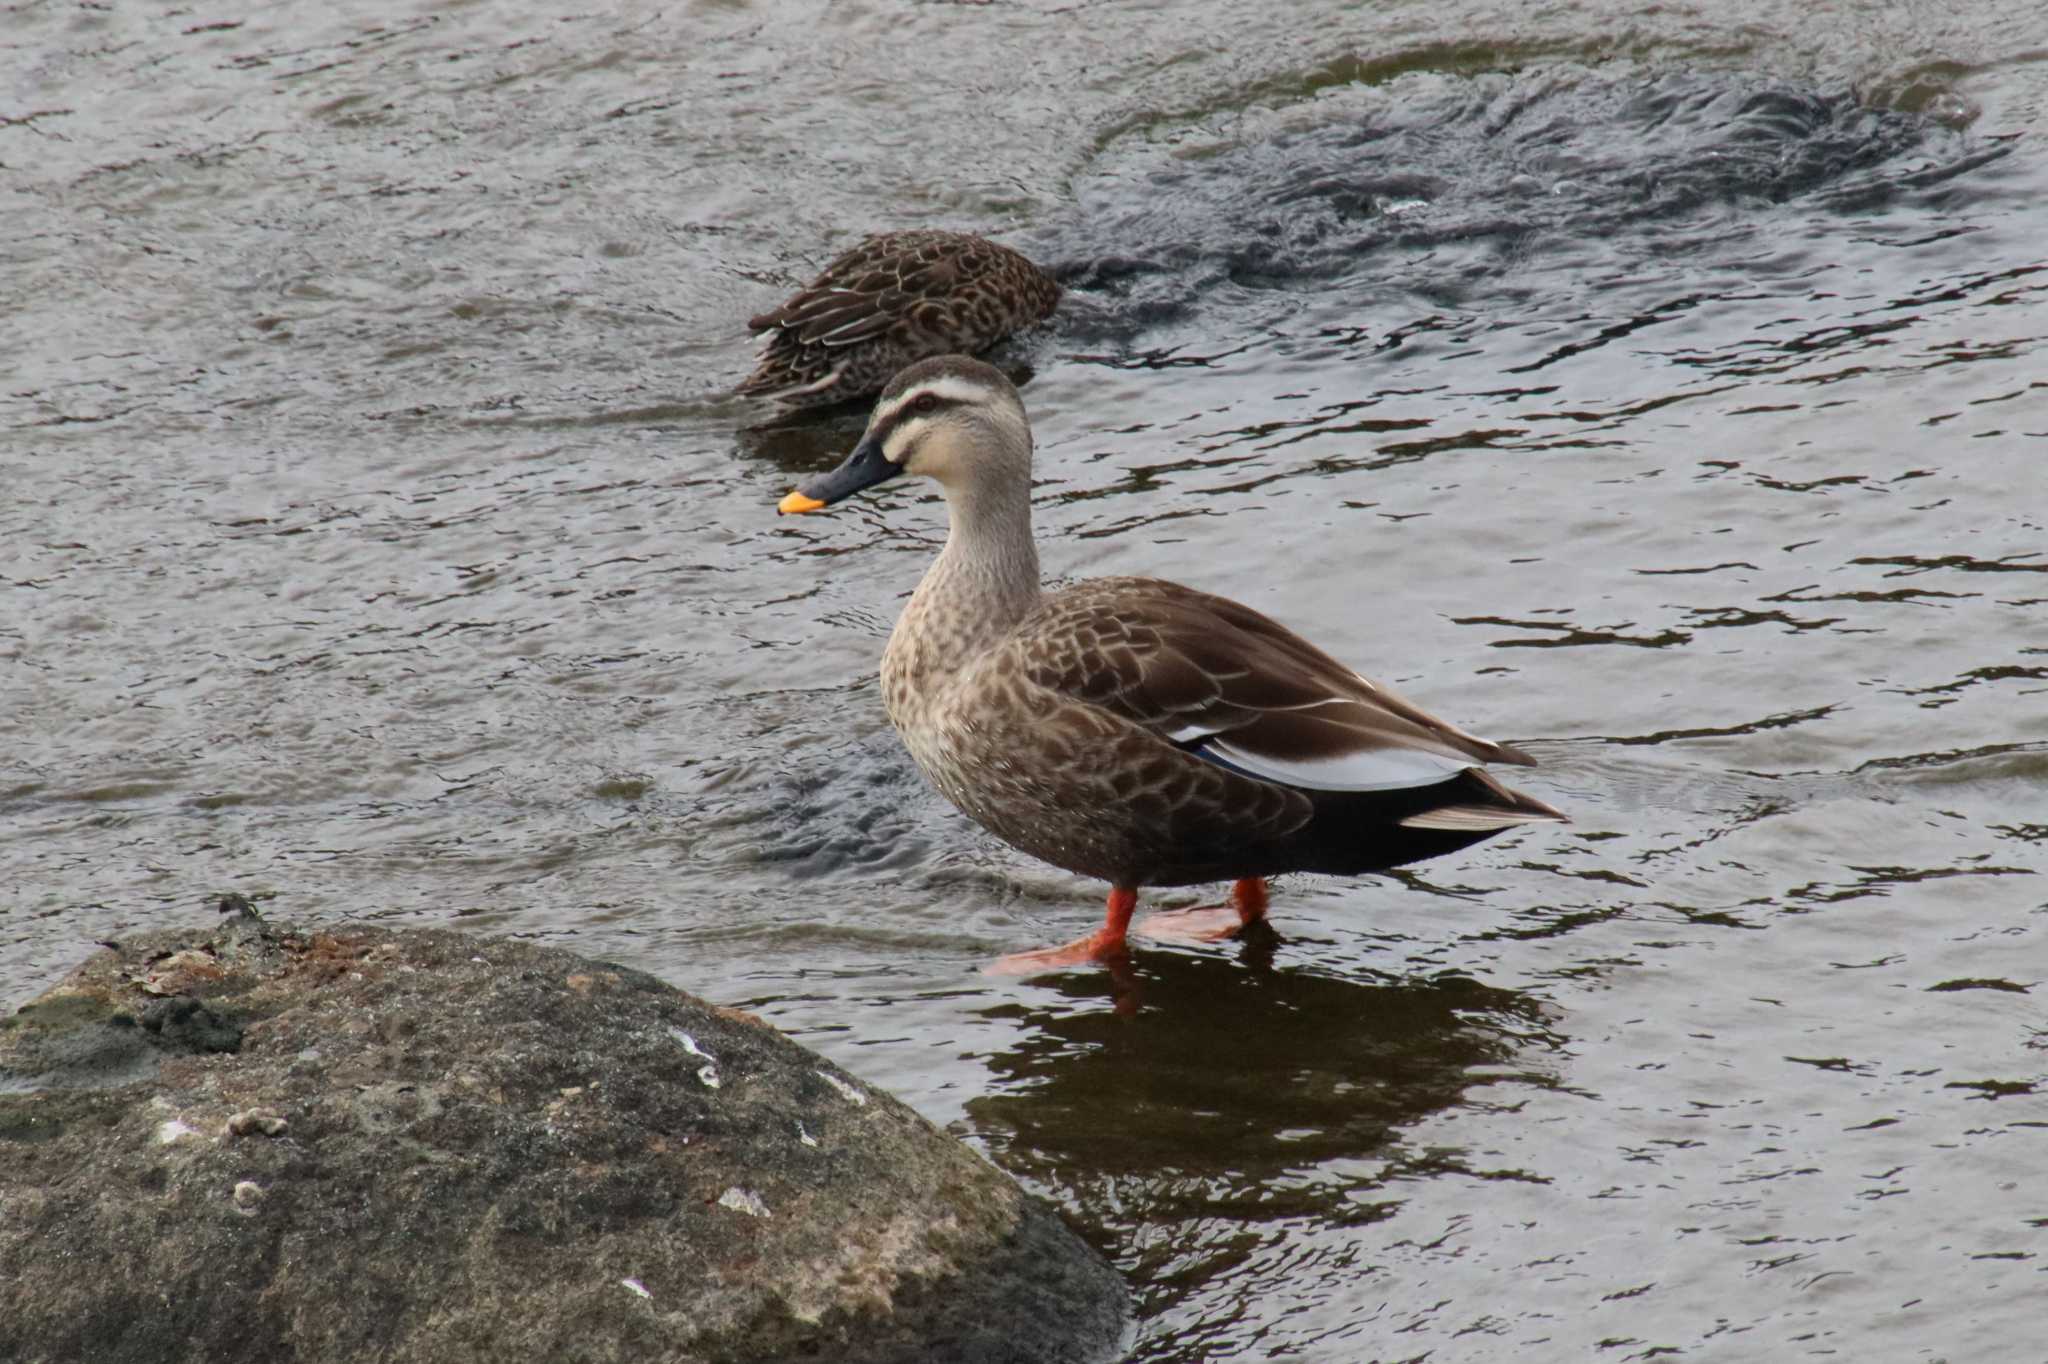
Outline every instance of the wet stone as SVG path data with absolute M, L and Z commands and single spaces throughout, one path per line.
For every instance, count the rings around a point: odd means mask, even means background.
M 273 1137 L 281 1135 L 288 1130 L 288 1120 L 280 1115 L 261 1109 L 251 1109 L 233 1114 L 228 1120 L 225 1129 L 230 1136 L 244 1136 L 254 1134 Z
M 393 1364 L 525 1358 L 591 1361 L 1083 1361 L 1113 1356 L 1125 1322 L 1124 1290 L 1111 1268 L 1008 1177 L 890 1097 L 842 1073 L 749 1015 L 708 1005 L 642 973 L 553 949 L 420 929 L 297 930 L 239 911 L 215 927 L 137 936 L 98 954 L 0 1027 L 0 1359 L 148 1362 L 378 1359 Z

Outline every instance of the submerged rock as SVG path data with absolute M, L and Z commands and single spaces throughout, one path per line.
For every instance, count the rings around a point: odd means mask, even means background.
M 1045 1208 L 959 1142 L 748 1014 L 708 1005 L 645 974 L 550 948 L 426 929 L 296 929 L 262 920 L 231 897 L 218 932 L 162 931 L 113 945 L 0 1025 L 0 1359 L 26 1361 L 461 1361 L 1090 1360 L 1113 1354 L 1123 1326 L 1124 1292 L 1113 1271 Z

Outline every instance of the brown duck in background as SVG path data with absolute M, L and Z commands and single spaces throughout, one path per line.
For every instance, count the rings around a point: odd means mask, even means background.
M 757 368 L 735 391 L 801 406 L 825 405 L 872 394 L 902 367 L 920 359 L 953 352 L 975 353 L 1052 313 L 1062 293 L 1059 285 L 1040 268 L 1015 251 L 971 234 L 922 229 L 870 236 L 832 261 L 811 284 L 778 308 L 749 320 L 750 331 L 767 333 Z
M 1450 852 L 1517 825 L 1565 819 L 1547 804 L 1498 783 L 1481 763 L 1533 764 L 1520 750 L 1476 737 L 1435 718 L 1248 607 L 1165 581 L 1127 576 L 1089 581 L 1043 593 L 1030 519 L 1031 433 L 1018 391 L 996 368 L 963 356 L 915 363 L 889 382 L 857 447 L 838 468 L 782 499 L 781 512 L 811 512 L 904 471 L 938 481 L 949 504 L 950 534 L 892 631 L 880 668 L 888 714 L 921 771 L 954 805 L 1016 847 L 1057 866 L 1111 883 L 1106 920 L 1094 934 L 1068 946 L 1006 957 L 1000 966 L 1020 972 L 1122 954 L 1138 887 L 1234 880 L 1233 908 L 1154 916 L 1144 930 L 1186 938 L 1224 937 L 1265 913 L 1264 877 L 1295 870 L 1353 876 Z

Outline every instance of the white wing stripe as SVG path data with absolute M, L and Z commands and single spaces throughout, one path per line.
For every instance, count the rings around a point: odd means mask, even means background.
M 1551 815 L 1474 806 L 1448 806 L 1410 816 L 1397 822 L 1402 827 L 1451 831 L 1477 831 L 1502 829 L 1531 823 L 1557 822 Z
M 845 333 L 868 324 L 869 318 L 857 318 L 849 322 L 844 323 L 818 338 L 819 343 L 830 346 L 842 343 L 840 339 Z
M 1181 744 L 1209 736 L 1225 733 L 1242 726 L 1242 722 L 1235 723 L 1206 721 L 1199 718 L 1189 718 L 1166 731 L 1166 737 L 1174 743 Z M 1291 712 L 1311 709 L 1334 704 L 1355 703 L 1355 698 L 1341 697 L 1331 697 L 1287 706 L 1268 706 L 1261 709 L 1271 712 Z M 1209 703 L 1204 702 L 1200 708 L 1207 710 Z
M 1248 752 L 1222 739 L 1204 746 L 1219 759 L 1254 776 L 1292 786 L 1325 791 L 1368 791 L 1400 789 L 1435 784 L 1477 764 L 1472 759 L 1409 748 L 1366 749 L 1320 759 L 1284 760 Z

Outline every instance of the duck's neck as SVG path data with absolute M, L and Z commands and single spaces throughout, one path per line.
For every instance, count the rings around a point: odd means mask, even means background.
M 892 714 L 908 696 L 930 696 L 933 680 L 951 677 L 1013 628 L 1040 600 L 1039 565 L 1031 528 L 1028 484 L 1012 488 L 947 488 L 950 528 L 944 548 L 929 568 L 893 631 L 883 664 L 883 679 Z

